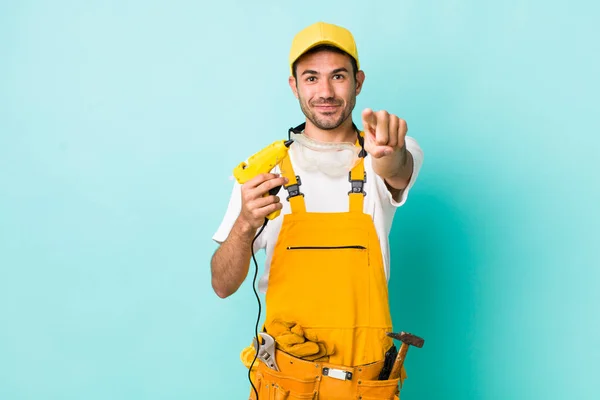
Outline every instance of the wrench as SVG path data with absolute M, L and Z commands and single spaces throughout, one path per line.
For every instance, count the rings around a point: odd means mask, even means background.
M 254 347 L 258 354 L 257 358 L 261 360 L 264 363 L 270 368 L 276 371 L 279 371 L 279 369 L 275 359 L 275 341 L 273 337 L 267 333 L 263 332 L 259 332 L 259 336 L 262 340 L 263 344 L 258 345 L 256 338 L 253 338 Z

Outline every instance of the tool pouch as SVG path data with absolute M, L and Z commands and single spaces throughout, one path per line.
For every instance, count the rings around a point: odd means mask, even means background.
M 398 379 L 386 380 L 359 380 L 357 383 L 357 398 L 365 400 L 392 400 L 399 399 L 399 389 L 398 391 L 399 377 Z
M 402 384 L 402 378 L 381 380 L 377 379 L 383 363 L 377 363 L 360 367 L 345 367 L 327 363 L 309 362 L 289 355 L 277 350 L 276 355 L 277 363 L 282 370 L 275 371 L 262 362 L 257 361 L 251 371 L 252 381 L 259 394 L 259 400 L 292 400 L 313 399 L 341 400 L 352 399 L 375 400 L 399 400 L 399 388 Z M 340 371 L 345 370 L 350 372 L 350 378 L 346 380 L 336 378 L 328 372 L 333 369 Z M 257 400 L 254 392 L 251 388 L 250 399 Z M 324 374 L 325 370 L 329 371 Z
M 272 370 L 260 363 L 256 372 L 254 383 L 259 394 L 259 400 L 297 400 L 338 399 L 387 400 L 399 400 L 398 379 L 386 380 L 368 380 L 358 379 L 350 389 L 346 383 L 324 376 L 315 374 L 316 376 L 308 378 L 298 378 Z M 253 390 L 249 399 L 256 400 Z
M 273 370 L 260 363 L 257 370 L 256 375 L 255 385 L 259 394 L 259 400 L 298 400 L 317 399 L 317 387 L 318 377 L 303 379 L 290 376 Z M 253 390 L 250 398 L 255 400 L 255 395 Z

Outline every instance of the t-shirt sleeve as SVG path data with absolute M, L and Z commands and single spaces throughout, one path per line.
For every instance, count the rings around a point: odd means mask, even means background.
M 212 239 L 218 243 L 223 243 L 228 236 L 241 210 L 241 186 L 238 182 L 234 182 L 228 206 L 220 225 L 217 230 L 213 235 Z
M 385 194 L 385 196 L 393 207 L 400 207 L 407 201 L 410 190 L 412 188 L 416 181 L 423 163 L 424 156 L 423 152 L 418 143 L 413 137 L 406 136 L 405 141 L 407 149 L 411 154 L 413 158 L 413 170 L 410 181 L 407 186 L 402 192 L 399 200 L 397 201 L 393 198 L 382 179 L 380 181 L 379 188 L 381 194 Z

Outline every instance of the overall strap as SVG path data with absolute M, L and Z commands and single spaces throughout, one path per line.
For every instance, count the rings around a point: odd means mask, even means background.
M 364 190 L 364 185 L 366 181 L 366 174 L 364 168 L 364 158 L 361 157 L 358 163 L 349 173 L 349 180 L 351 184 L 351 191 L 349 191 L 349 211 L 352 212 L 363 213 L 363 204 L 366 193 Z
M 288 194 L 287 200 L 289 201 L 292 213 L 306 212 L 306 210 L 303 193 L 300 192 L 301 181 L 299 176 L 295 175 L 290 159 L 289 152 L 281 162 L 280 168 L 282 176 L 288 179 L 288 184 L 284 187 Z
M 364 160 L 367 154 L 364 148 L 364 133 L 360 131 L 354 126 L 358 133 L 357 141 L 355 145 L 361 149 L 359 154 L 360 160 L 352 169 L 349 174 L 349 180 L 351 184 L 351 190 L 349 193 L 349 211 L 354 212 L 363 213 L 363 204 L 366 193 L 364 190 L 364 186 L 366 182 L 366 173 L 364 169 Z

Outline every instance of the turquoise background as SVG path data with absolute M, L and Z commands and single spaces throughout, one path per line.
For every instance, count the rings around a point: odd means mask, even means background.
M 410 331 L 426 339 L 424 348 L 409 350 L 403 399 L 596 399 L 600 361 L 599 184 L 598 180 L 600 36 L 597 1 L 386 1 L 372 2 L 312 1 L 299 2 L 91 1 L 57 1 L 3 1 L 0 6 L 0 399 L 245 399 L 249 389 L 239 358 L 239 350 L 251 342 L 257 308 L 249 278 L 235 295 L 223 301 L 211 291 L 209 261 L 216 246 L 211 240 L 229 199 L 231 169 L 255 151 L 281 137 L 303 117 L 287 83 L 287 52 L 294 33 L 319 19 L 343 25 L 353 30 L 367 78 L 354 115 L 365 107 L 388 110 L 408 120 L 409 132 L 425 150 L 425 165 L 405 207 L 397 212 L 392 235 L 391 302 L 396 329 Z

